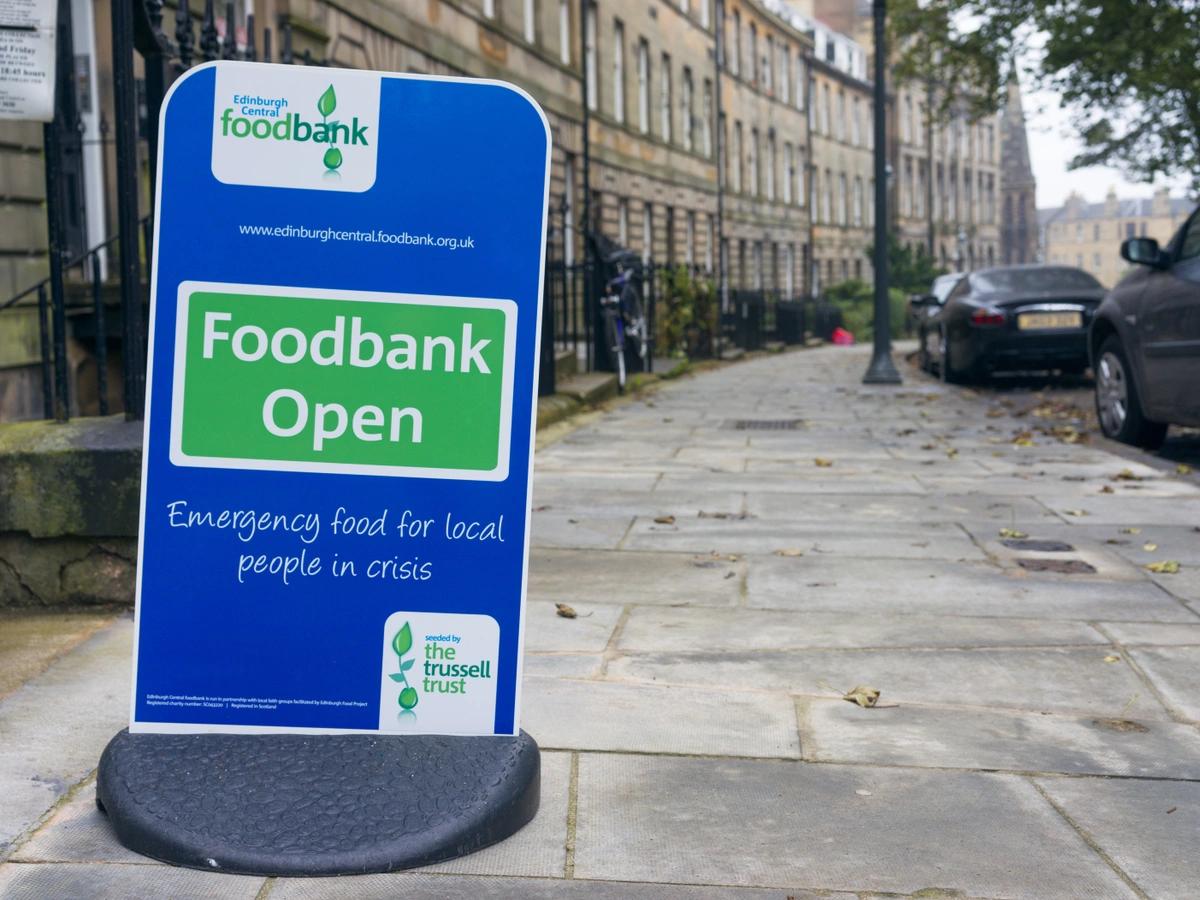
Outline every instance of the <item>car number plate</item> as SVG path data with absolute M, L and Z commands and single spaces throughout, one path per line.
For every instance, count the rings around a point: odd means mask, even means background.
M 1082 315 L 1078 312 L 1048 312 L 1044 313 L 1026 313 L 1018 315 L 1018 329 L 1023 330 L 1037 330 L 1078 328 L 1082 326 Z

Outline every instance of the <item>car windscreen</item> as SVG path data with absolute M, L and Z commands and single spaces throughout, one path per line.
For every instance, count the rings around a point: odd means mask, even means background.
M 1102 289 L 1098 281 L 1086 272 L 1077 269 L 1064 267 L 1045 267 L 1041 268 L 998 269 L 981 272 L 972 276 L 972 286 L 981 292 L 996 293 L 1018 293 Z
M 933 283 L 932 288 L 932 293 L 938 303 L 943 303 L 962 277 L 961 275 L 954 275 L 938 277 Z

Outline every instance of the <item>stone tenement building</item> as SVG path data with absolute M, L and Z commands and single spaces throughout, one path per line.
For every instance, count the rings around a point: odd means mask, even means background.
M 1072 193 L 1061 208 L 1038 210 L 1041 227 L 1043 257 L 1046 262 L 1064 264 L 1084 269 L 1107 287 L 1113 286 L 1129 268 L 1119 253 L 1121 242 L 1130 237 L 1149 236 L 1165 245 L 1193 209 L 1193 203 L 1183 198 L 1171 198 L 1167 189 L 1162 187 L 1151 198 L 1119 199 L 1114 189 L 1110 189 L 1104 202 L 1088 203 L 1078 193 Z
M 904 83 L 896 90 L 894 139 L 897 147 L 894 167 L 897 239 L 915 251 L 922 248 L 944 269 L 965 271 L 996 264 L 1001 260 L 999 195 L 1001 190 L 998 115 L 971 121 L 959 111 L 934 122 L 929 114 L 931 106 L 936 110 L 942 99 L 924 86 Z

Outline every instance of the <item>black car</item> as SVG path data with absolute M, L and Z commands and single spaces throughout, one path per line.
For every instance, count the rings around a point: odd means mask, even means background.
M 1089 343 L 1096 384 L 1096 408 L 1103 432 L 1111 438 L 1154 450 L 1163 443 L 1169 424 L 1200 426 L 1200 210 L 1195 211 L 1163 250 L 1153 238 L 1133 237 L 1121 244 L 1121 257 L 1135 265 L 1102 302 L 1091 327 Z
M 955 383 L 977 379 L 998 371 L 1058 369 L 1070 373 L 1082 372 L 1088 366 L 1088 328 L 1105 291 L 1090 274 L 1073 267 L 1046 265 L 1024 265 L 984 269 L 964 275 L 937 310 L 922 320 L 919 329 L 921 365 L 928 371 L 937 371 L 945 381 Z

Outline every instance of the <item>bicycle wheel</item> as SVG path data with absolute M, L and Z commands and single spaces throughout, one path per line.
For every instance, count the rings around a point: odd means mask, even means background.
M 612 310 L 608 310 L 605 317 L 605 330 L 606 342 L 610 352 L 611 360 L 616 370 L 619 391 L 623 393 L 626 382 L 626 371 L 624 345 L 617 313 Z

